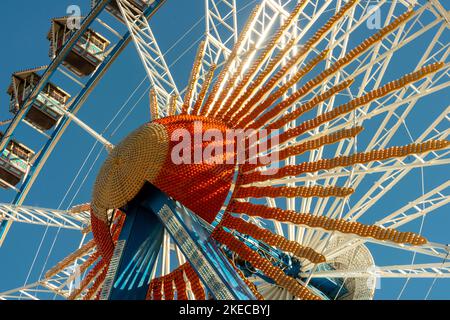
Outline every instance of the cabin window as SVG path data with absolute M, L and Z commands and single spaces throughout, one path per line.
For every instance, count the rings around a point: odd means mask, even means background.
M 10 149 L 11 153 L 16 156 L 25 161 L 28 161 L 30 156 L 30 151 L 26 149 L 19 144 L 15 143 L 17 142 L 12 141 Z
M 104 49 L 104 43 L 102 42 L 98 39 L 92 34 L 87 35 L 89 36 L 83 36 L 79 41 L 78 45 L 85 49 L 87 52 L 93 55 L 97 55 L 103 53 Z
M 22 147 L 14 142 L 11 142 L 7 149 L 4 150 L 1 156 L 1 157 L 5 159 L 12 165 L 24 172 L 27 170 L 30 153 Z
M 64 95 L 58 90 L 54 88 L 51 88 L 49 94 L 49 96 L 53 98 L 59 102 L 59 103 L 64 104 L 65 104 L 65 95 Z

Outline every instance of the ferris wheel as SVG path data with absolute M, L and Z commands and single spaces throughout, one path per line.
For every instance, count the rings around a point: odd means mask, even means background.
M 0 293 L 0 299 L 34 299 L 54 297 L 69 299 L 307 299 L 318 300 L 373 299 L 378 291 L 389 290 L 390 279 L 402 279 L 398 299 L 415 280 L 429 279 L 420 296 L 428 300 L 436 286 L 450 278 L 450 249 L 445 208 L 449 201 L 449 107 L 446 98 L 449 93 L 450 13 L 440 0 L 259 0 L 255 1 L 207 0 L 194 8 L 205 10 L 206 31 L 198 46 L 185 88 L 179 89 L 149 22 L 166 0 L 94 0 L 90 11 L 75 28 L 70 17 L 53 18 L 49 24 L 50 65 L 13 73 L 9 89 L 11 120 L 2 121 L 0 169 L 0 186 L 6 190 L 0 209 L 0 245 L 7 238 L 11 224 L 21 223 L 74 232 L 80 245 L 47 269 L 36 281 Z M 148 93 L 150 116 L 137 128 L 126 128 L 126 138 L 113 142 L 77 114 L 126 47 L 132 42 L 150 83 Z M 92 180 L 92 196 L 67 209 L 29 206 L 26 198 L 71 122 L 89 134 L 108 153 L 100 169 L 87 171 Z M 20 127 L 29 127 L 40 138 L 30 142 L 20 136 Z M 70 90 L 57 83 L 62 76 L 78 90 Z

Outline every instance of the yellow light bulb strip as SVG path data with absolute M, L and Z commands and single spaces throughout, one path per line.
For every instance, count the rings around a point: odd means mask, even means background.
M 304 187 L 306 186 L 292 187 L 285 187 L 287 186 L 277 187 L 270 186 L 266 187 L 251 187 L 238 187 L 233 194 L 233 199 L 252 198 L 265 198 L 263 197 L 276 198 L 283 197 L 288 198 L 301 197 L 305 198 L 310 197 L 345 197 L 353 193 L 354 189 L 331 186 L 326 187 L 318 186 Z
M 176 111 L 177 105 L 178 95 L 176 94 L 171 94 L 170 98 L 169 99 L 168 114 L 169 116 L 173 116 L 176 115 Z
M 395 91 L 403 88 L 408 85 L 421 79 L 441 69 L 445 65 L 441 62 L 437 62 L 423 67 L 412 73 L 405 75 L 399 79 L 392 81 L 377 89 L 373 90 L 366 94 L 341 105 L 328 112 L 322 114 L 313 119 L 306 121 L 294 128 L 288 130 L 279 135 L 279 142 L 282 143 L 289 141 L 296 138 L 302 134 L 330 121 L 348 113 L 360 107 L 368 104 Z
M 251 82 L 245 90 L 237 100 L 236 100 L 236 95 L 231 95 L 224 105 L 229 106 L 223 113 L 218 115 L 219 116 L 224 119 L 231 119 L 234 113 L 240 110 L 243 102 L 250 96 L 258 89 L 260 89 L 262 83 L 264 83 L 270 76 L 276 66 L 284 59 L 286 55 L 293 47 L 295 43 L 295 39 L 291 39 L 277 54 L 275 57 L 270 60 L 265 69 L 260 72 L 255 80 Z M 247 105 L 260 97 L 259 93 L 258 95 L 253 97 L 246 105 Z M 288 69 L 286 72 L 290 71 L 295 65 L 290 65 L 289 70 L 287 65 L 282 69 Z M 271 76 L 271 82 L 275 81 L 277 75 Z M 237 101 L 233 104 L 234 99 L 235 100 Z M 264 85 L 263 88 L 267 88 Z M 265 90 L 268 91 L 269 89 Z
M 252 53 L 256 50 L 254 45 L 252 45 L 245 54 L 239 63 L 239 65 L 230 76 L 225 85 L 222 89 L 220 93 L 219 97 L 216 102 L 216 106 L 215 110 L 217 110 L 215 114 L 210 114 L 210 116 L 218 119 L 222 119 L 224 113 L 226 113 L 230 104 L 230 99 L 232 102 L 235 98 L 235 95 L 232 93 L 229 95 L 230 92 L 233 92 L 233 88 L 238 80 L 241 76 L 241 71 L 247 64 L 252 56 Z
M 68 298 L 70 300 L 74 300 L 78 298 L 85 289 L 87 289 L 90 284 L 101 274 L 103 270 L 107 268 L 103 260 L 100 260 L 88 273 L 84 279 L 80 282 L 79 288 L 77 288 L 72 292 Z
M 321 147 L 326 145 L 333 144 L 344 139 L 348 139 L 353 138 L 361 132 L 363 128 L 359 126 L 352 128 L 348 129 L 344 129 L 324 136 L 282 149 L 278 151 L 274 151 L 269 155 L 273 156 L 275 153 L 277 161 L 281 161 L 287 158 L 300 155 L 308 151 L 317 149 Z M 241 171 L 245 173 L 260 167 L 268 164 L 262 163 L 262 158 L 257 158 L 252 161 L 258 162 L 255 164 L 244 164 Z M 276 145 L 273 145 L 272 148 L 276 147 Z
M 295 103 L 303 96 L 302 92 L 295 93 L 275 107 L 277 111 L 270 114 L 264 114 L 251 126 L 258 129 L 262 127 L 267 124 L 266 129 L 280 129 L 287 124 L 301 116 L 303 114 L 311 110 L 321 103 L 327 100 L 332 97 L 336 94 L 350 87 L 353 82 L 353 79 L 349 79 L 331 88 L 322 94 L 316 96 L 312 99 L 306 103 L 300 106 L 291 112 L 288 113 L 278 120 L 273 122 L 269 124 L 269 121 L 273 119 L 274 115 L 280 114 L 280 110 L 284 110 L 290 107 Z
M 91 240 L 85 244 L 80 248 L 62 260 L 55 266 L 46 272 L 45 276 L 48 278 L 53 276 L 65 269 L 70 265 L 73 264 L 76 260 L 84 255 L 94 248 L 95 244 L 95 240 Z

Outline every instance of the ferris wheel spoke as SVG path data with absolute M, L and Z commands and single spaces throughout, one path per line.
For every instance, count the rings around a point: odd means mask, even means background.
M 69 294 L 68 292 L 62 292 L 57 290 L 57 286 L 51 283 L 41 282 L 37 282 L 27 286 L 18 288 L 0 293 L 0 300 L 41 300 L 40 296 L 45 295 L 49 297 L 56 295 L 66 299 L 68 298 Z
M 205 16 L 206 24 L 206 34 L 204 42 L 204 53 L 199 66 L 199 71 L 198 78 L 193 85 L 193 100 L 197 99 L 201 92 L 203 87 L 206 86 L 207 80 L 211 75 L 210 70 L 223 63 L 230 54 L 232 48 L 237 40 L 237 8 L 235 0 L 205 0 L 205 6 L 206 12 Z
M 355 209 L 361 207 L 360 203 L 366 199 L 370 200 L 371 205 L 397 183 L 409 172 L 414 168 L 435 165 L 442 165 L 448 163 L 448 150 L 444 150 L 440 152 L 432 152 L 422 156 L 417 155 L 412 158 L 402 158 L 393 160 L 386 163 L 375 162 L 364 166 L 359 166 L 349 170 L 344 168 L 335 170 L 333 173 L 324 173 L 325 183 L 330 184 L 336 183 L 338 179 L 343 176 L 353 180 L 349 184 L 356 188 L 362 181 L 365 176 L 373 172 L 381 172 L 386 171 L 383 177 L 377 181 L 375 185 L 368 191 L 350 211 L 346 216 L 350 216 Z M 445 112 L 439 115 L 437 119 L 430 125 L 416 141 L 419 142 L 434 138 L 445 139 L 448 135 L 448 130 L 445 129 L 447 125 L 450 107 Z M 339 207 L 338 204 L 343 202 L 341 199 L 336 199 L 333 204 L 333 210 L 328 210 L 328 215 L 336 215 L 336 211 Z M 322 207 L 316 207 L 315 213 L 323 211 L 328 199 L 321 200 Z M 380 191 L 377 198 L 369 197 L 375 190 Z M 382 184 L 386 179 L 390 181 L 389 187 Z M 385 127 L 386 132 L 391 132 L 395 129 L 390 130 Z M 313 178 L 313 182 L 320 179 Z M 309 177 L 303 177 L 307 181 Z M 300 177 L 297 181 L 301 181 Z M 317 178 L 321 177 L 318 174 Z M 366 210 L 370 207 L 365 207 Z
M 394 229 L 429 214 L 435 210 L 449 203 L 450 201 L 450 196 L 445 195 L 450 185 L 450 180 L 440 185 L 424 195 L 417 198 L 401 208 L 392 213 L 388 214 L 383 218 L 374 224 L 386 228 Z M 323 239 L 325 232 L 313 229 L 314 230 L 309 230 L 311 235 L 308 239 L 307 245 L 311 247 L 317 247 L 326 240 Z M 359 216 L 354 216 L 350 220 L 356 221 Z
M 348 154 L 352 150 L 351 146 L 352 140 L 349 144 L 347 141 L 343 141 L 339 144 L 338 151 L 341 154 Z M 323 135 L 330 132 L 327 128 L 333 127 L 333 123 L 329 124 L 325 124 L 324 129 L 317 128 L 312 134 L 315 138 L 319 132 Z M 327 203 L 329 199 L 320 199 L 315 209 L 315 213 L 323 211 L 323 205 Z M 369 50 L 366 56 L 372 55 L 374 57 L 377 55 L 373 52 L 378 52 L 382 42 L 378 42 L 373 48 Z M 317 160 L 315 159 L 320 159 L 322 152 L 323 148 L 322 148 L 316 152 L 311 153 L 310 161 Z M 311 199 L 307 199 L 303 201 L 302 209 L 308 212 L 312 202 Z M 362 59 L 363 62 L 360 62 L 360 66 L 364 66 L 365 67 L 369 66 L 370 67 L 366 73 L 366 78 L 372 66 L 370 64 L 364 63 L 365 59 Z M 299 233 L 296 240 L 303 241 L 304 234 L 304 230 L 299 230 Z M 327 108 L 324 110 L 329 110 L 333 105 L 334 100 L 333 99 L 327 104 Z M 351 119 L 354 115 L 350 115 L 344 118 L 344 123 L 349 123 L 349 119 L 348 121 L 347 118 Z M 324 82 L 320 90 L 328 89 L 327 82 L 326 82 Z M 344 35 L 351 34 L 348 32 L 348 28 L 352 26 L 348 25 L 346 30 L 343 31 Z M 334 78 L 336 84 L 339 79 L 340 74 L 339 72 Z M 322 109 L 320 106 L 318 109 L 318 114 L 320 114 Z M 397 33 L 399 33 L 403 30 L 404 26 L 402 26 Z M 342 71 L 344 78 L 349 78 L 344 73 L 346 72 Z M 346 144 L 350 145 L 346 149 L 342 146 Z M 343 45 L 342 55 L 345 51 L 345 45 Z M 356 61 L 360 61 L 360 57 L 354 60 Z M 351 73 L 353 78 L 355 73 L 354 71 Z M 331 60 L 326 63 L 330 64 L 332 60 Z M 339 55 L 334 59 L 337 60 Z M 343 38 L 341 41 L 347 40 Z M 383 62 L 387 65 L 386 61 Z M 341 152 L 343 148 L 344 152 Z M 389 21 L 385 22 L 388 23 Z M 395 38 L 395 32 L 394 35 Z M 355 69 L 358 70 L 358 68 Z M 367 14 L 366 17 L 367 19 Z M 343 68 L 346 69 L 348 68 Z
M 346 214 L 346 218 L 352 217 L 358 211 L 358 216 L 360 216 L 393 187 L 408 173 L 414 168 L 430 165 L 438 165 L 448 163 L 448 149 L 441 152 L 433 152 L 421 157 L 417 155 L 413 158 L 400 158 L 388 163 L 385 167 L 381 166 L 381 171 L 387 170 L 383 176 L 379 178 L 375 184 L 363 195 L 359 199 Z M 448 117 L 450 110 L 450 106 L 444 113 L 440 114 L 437 118 L 419 137 L 416 141 L 419 142 L 431 139 L 445 139 L 448 135 Z M 361 183 L 364 176 L 374 170 L 376 173 L 379 163 L 375 162 L 364 167 L 356 167 L 353 172 L 354 176 L 351 185 L 356 187 Z M 346 170 L 345 168 L 336 171 L 331 174 L 324 173 L 326 179 L 332 176 L 339 177 L 344 171 L 346 176 L 351 176 L 352 171 Z M 341 202 L 338 198 L 334 204 Z M 331 182 L 326 180 L 327 184 Z M 329 214 L 333 214 L 330 210 Z
M 374 89 L 379 85 L 381 80 L 384 76 L 387 66 L 394 52 L 426 31 L 440 22 L 442 19 L 435 19 L 431 24 L 430 28 L 420 28 L 407 38 L 406 39 L 407 33 L 401 32 L 405 26 L 402 26 L 397 33 L 391 34 L 394 38 L 392 42 L 387 44 L 380 42 L 371 49 L 368 52 L 366 56 L 372 55 L 371 61 L 368 62 L 355 59 L 356 63 L 348 72 L 348 67 L 341 70 L 345 78 L 348 78 L 350 73 L 352 78 L 356 78 L 359 74 L 365 73 L 364 81 L 362 81 L 359 91 L 359 94 L 363 93 L 368 84 L 369 84 L 368 79 L 375 82 Z M 438 41 L 441 34 L 445 28 L 444 24 L 435 36 L 433 40 L 421 60 L 417 68 L 419 68 L 425 64 L 435 61 L 445 61 L 446 55 L 441 58 L 437 57 L 438 53 L 445 53 L 446 45 L 429 57 L 429 55 L 434 46 L 443 46 L 441 42 Z M 424 12 L 425 8 L 422 8 L 414 14 L 417 16 Z M 361 109 L 365 111 L 359 115 L 364 116 L 368 113 L 365 106 L 365 108 Z M 378 74 L 376 77 L 376 73 L 370 72 L 375 66 Z M 380 47 L 387 51 L 381 55 L 380 51 Z M 335 126 L 336 121 L 329 124 L 328 126 L 331 127 Z M 328 104 L 327 109 L 332 108 L 332 104 Z M 325 134 L 326 130 L 321 133 Z M 345 123 L 349 120 L 345 119 Z
M 396 228 L 425 215 L 436 209 L 449 203 L 450 201 L 450 195 L 446 195 L 450 185 L 450 181 L 447 181 L 424 195 L 408 203 L 408 204 L 392 213 L 387 215 L 381 220 L 376 223 L 389 228 Z
M 80 283 L 81 279 L 81 273 L 77 266 L 81 265 L 85 262 L 88 261 L 95 251 L 91 248 L 86 251 L 84 246 L 78 250 L 70 255 L 59 264 L 50 270 L 42 280 L 0 293 L 0 300 L 23 300 L 29 299 L 34 300 L 47 299 L 51 299 L 58 295 L 61 298 L 68 299 Z
M 293 21 L 287 25 L 283 22 L 285 18 L 281 12 L 279 15 L 273 14 L 271 22 L 276 26 L 280 25 L 278 31 L 274 36 L 270 38 L 266 35 L 255 37 L 259 41 L 249 44 L 259 48 L 263 44 L 262 40 L 269 38 L 268 43 L 264 43 L 263 49 L 257 59 L 259 64 L 265 65 L 265 70 L 255 78 L 255 73 L 250 79 L 247 72 L 245 77 L 246 81 L 253 80 L 246 88 L 245 92 L 238 95 L 230 94 L 230 98 L 234 98 L 235 104 L 224 116 L 232 117 L 234 113 L 235 121 L 239 124 L 245 124 L 245 122 L 250 116 L 240 119 L 243 113 L 250 111 L 255 111 L 256 106 L 270 94 L 274 90 L 278 98 L 284 91 L 288 92 L 291 86 L 295 87 L 294 80 L 298 78 L 302 69 L 308 65 L 303 62 L 312 48 L 314 44 L 318 43 L 329 33 L 333 26 L 343 18 L 354 3 L 350 2 L 332 17 L 323 28 L 319 29 L 303 46 L 298 47 L 298 44 L 313 26 L 319 16 L 323 13 L 330 3 L 325 1 L 319 10 L 317 5 L 312 1 L 308 1 L 307 3 L 301 2 L 297 5 L 297 9 L 293 12 L 294 16 L 289 16 Z M 274 72 L 273 76 L 276 81 L 267 85 L 262 83 Z M 307 21 L 306 26 L 300 25 L 300 18 L 295 18 L 298 16 Z M 254 65 L 250 68 L 254 71 L 259 69 Z M 321 56 L 320 51 L 316 55 Z M 241 83 L 237 87 L 242 88 Z M 263 108 L 259 105 L 258 109 Z M 263 104 L 267 103 L 266 99 Z M 289 83 L 289 87 L 285 86 Z M 271 29 L 266 29 L 266 32 Z
M 425 264 L 380 266 L 373 267 L 369 270 L 343 270 L 321 271 L 315 271 L 311 278 L 369 278 L 373 277 L 382 278 L 450 278 L 450 262 L 445 263 L 431 263 Z M 301 275 L 305 277 L 309 276 L 308 272 Z
M 169 105 L 170 96 L 174 94 L 179 97 L 179 91 L 176 85 L 153 33 L 148 22 L 146 15 L 127 0 L 118 0 L 117 3 L 125 22 L 132 37 L 140 58 L 151 84 L 151 88 L 155 89 L 158 101 L 160 105 L 165 106 Z M 162 117 L 168 114 L 167 110 L 160 109 Z M 181 111 L 182 100 L 179 98 L 179 106 L 177 106 L 178 111 Z
M 90 224 L 90 215 L 88 211 L 81 212 L 78 214 L 74 214 L 69 210 L 59 210 L 26 206 L 19 206 L 8 204 L 0 204 L 0 220 L 11 221 L 29 224 L 32 224 L 65 229 L 79 230 L 80 231 L 85 232 Z
M 152 202 L 150 206 L 158 228 L 157 241 L 150 234 L 123 255 L 124 243 L 142 231 L 137 229 L 126 235 L 120 231 L 126 217 L 118 212 L 109 230 L 109 224 L 91 225 L 89 204 L 68 210 L 58 210 L 0 204 L 0 220 L 82 231 L 81 245 L 32 283 L 1 293 L 0 299 L 37 299 L 57 296 L 70 299 L 110 298 L 112 285 L 130 288 L 139 282 L 141 298 L 159 300 L 220 298 L 228 295 L 215 295 L 215 275 L 231 294 L 240 295 L 227 285 L 237 283 L 251 297 L 258 296 L 245 277 L 241 279 L 227 263 L 231 263 L 246 275 L 248 271 L 268 275 L 277 285 L 258 277 L 254 285 L 266 299 L 288 299 L 309 297 L 317 289 L 318 296 L 329 296 L 309 280 L 321 278 L 359 279 L 361 284 L 374 278 L 450 278 L 450 244 L 427 242 L 421 228 L 418 234 L 397 230 L 431 214 L 436 215 L 450 202 L 450 181 L 439 175 L 431 189 L 425 190 L 424 171 L 437 171 L 450 163 L 448 143 L 450 106 L 433 105 L 432 114 L 440 113 L 424 131 L 409 129 L 416 125 L 410 119 L 431 95 L 448 88 L 450 71 L 448 34 L 449 16 L 438 0 L 380 0 L 375 2 L 352 0 L 248 0 L 246 4 L 235 0 L 205 0 L 206 37 L 200 44 L 186 89 L 180 94 L 147 19 L 163 1 L 155 1 L 141 10 L 133 0 L 98 1 L 97 16 L 104 8 L 125 24 L 126 33 L 116 50 L 117 56 L 129 41 L 133 41 L 150 83 L 150 109 L 152 121 L 180 113 L 223 121 L 227 128 L 278 129 L 284 141 L 268 150 L 273 153 L 280 150 L 279 170 L 270 177 L 265 174 L 272 168 L 258 164 L 233 176 L 229 193 L 217 216 L 207 223 L 202 212 L 179 195 L 184 192 L 182 185 L 166 200 L 174 202 L 167 212 Z M 97 82 L 97 70 L 92 82 L 73 79 L 83 90 L 74 100 L 74 111 L 69 107 L 54 134 L 48 134 L 49 143 L 29 166 L 24 185 L 14 203 L 21 205 L 48 155 L 67 123 L 74 121 L 105 145 L 113 146 L 74 115 Z M 422 173 L 422 192 L 407 203 L 376 212 L 377 206 L 393 188 L 401 186 L 408 174 L 416 174 L 415 167 Z M 368 251 L 373 246 L 401 253 L 421 254 L 421 263 L 387 262 L 385 266 L 375 266 L 376 251 Z M 258 2 L 242 32 L 238 34 L 238 13 Z M 150 179 L 148 194 L 167 193 L 172 187 Z M 351 291 L 348 297 L 373 297 L 373 292 L 359 292 L 344 282 L 336 297 L 344 286 Z M 383 26 L 369 27 L 369 19 L 383 11 Z M 295 264 L 300 261 L 298 278 L 290 273 L 284 258 Z M 375 211 L 374 225 L 358 223 Z M 403 51 L 410 55 L 395 69 Z M 398 71 L 406 74 L 392 82 L 390 77 Z M 408 47 L 423 40 L 423 44 L 408 53 Z M 98 18 L 98 22 L 114 33 L 121 35 Z M 84 242 L 92 230 L 96 239 Z M 214 238 L 222 250 L 209 243 Z M 368 121 L 376 122 L 370 133 Z M 156 123 L 167 127 L 164 119 Z M 424 118 L 418 126 L 428 125 Z M 195 47 L 196 40 L 184 53 Z M 99 235 L 109 238 L 106 244 Z M 264 272 L 270 269 L 275 278 Z
M 432 242 L 429 242 L 425 245 L 421 246 L 417 246 L 403 245 L 389 242 L 379 241 L 371 239 L 367 239 L 349 238 L 344 241 L 338 246 L 334 248 L 328 249 L 323 249 L 324 243 L 320 243 L 318 248 L 316 248 L 320 253 L 321 249 L 327 260 L 328 261 L 333 259 L 349 251 L 362 244 L 367 243 L 371 243 L 389 247 L 401 250 L 408 251 L 439 259 L 440 261 L 448 259 L 450 254 L 450 245 Z M 305 265 L 305 269 L 310 269 L 312 266 L 311 262 Z

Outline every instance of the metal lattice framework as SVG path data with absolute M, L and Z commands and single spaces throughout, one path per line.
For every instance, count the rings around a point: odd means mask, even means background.
M 345 79 L 354 79 L 354 85 L 342 91 L 341 96 L 353 99 L 380 87 L 386 82 L 387 75 L 397 56 L 403 54 L 408 47 L 426 35 L 431 39 L 411 67 L 411 72 L 434 62 L 443 62 L 444 66 L 441 70 L 417 82 L 311 130 L 303 141 L 316 138 L 348 128 L 348 124 L 362 125 L 376 119 L 379 123 L 366 143 L 361 145 L 357 139 L 343 139 L 333 148 L 325 146 L 312 150 L 303 161 L 313 162 L 324 158 L 344 156 L 359 152 L 385 148 L 405 130 L 409 133 L 408 120 L 422 100 L 450 86 L 449 67 L 450 44 L 445 39 L 449 37 L 450 15 L 438 0 L 425 1 L 405 0 L 380 0 L 374 4 L 369 1 L 359 1 L 324 34 L 315 47 L 276 86 L 282 86 L 315 55 L 328 48 L 324 67 L 330 67 L 353 47 L 353 37 L 380 9 L 385 15 L 382 22 L 385 27 L 406 10 L 414 7 L 415 11 L 409 19 L 359 56 L 315 87 L 303 98 L 292 106 L 287 112 L 293 112 L 305 102 L 325 92 Z M 39 281 L 19 288 L 0 293 L 0 299 L 34 299 L 56 295 L 68 299 L 74 290 L 77 267 L 94 258 L 97 249 L 87 247 L 86 236 L 90 230 L 89 211 L 83 210 L 77 212 L 24 206 L 25 200 L 42 168 L 70 123 L 74 122 L 105 146 L 113 147 L 103 136 L 77 117 L 77 113 L 112 64 L 130 42 L 134 43 L 159 105 L 168 106 L 159 110 L 159 116 L 171 115 L 171 104 L 180 112 L 184 103 L 148 21 L 153 12 L 149 10 L 143 12 L 134 7 L 129 0 L 117 0 L 127 30 L 120 35 L 104 61 L 88 79 L 74 80 L 81 85 L 80 91 L 75 94 L 65 115 L 52 132 L 45 134 L 47 139 L 17 190 L 17 195 L 11 204 L 0 204 L 0 245 L 5 238 L 11 223 L 25 223 L 80 231 L 82 235 L 81 247 Z M 253 184 L 260 186 L 282 185 L 287 186 L 343 185 L 355 188 L 364 184 L 371 175 L 376 175 L 376 180 L 363 192 L 353 195 L 350 204 L 347 198 L 264 199 L 268 206 L 353 221 L 365 219 L 389 193 L 417 168 L 447 168 L 450 161 L 449 148 L 406 157 L 355 165 L 351 168 L 343 167 Z M 238 37 L 239 4 L 234 0 L 205 0 L 206 34 L 198 53 L 199 65 L 198 74 L 191 85 L 193 99 L 200 96 L 205 83 L 215 68 L 218 75 L 227 58 L 234 57 L 222 82 L 242 79 L 246 63 L 255 58 L 267 46 L 272 32 L 286 20 L 297 0 L 259 0 L 246 33 Z M 361 269 L 317 270 L 315 263 L 305 263 L 301 276 L 308 279 L 329 277 L 334 278 L 450 278 L 450 245 L 432 242 L 419 247 L 364 238 L 346 237 L 336 246 L 327 246 L 337 234 L 317 229 L 272 221 L 268 227 L 287 238 L 313 248 L 331 260 L 365 244 L 374 244 L 423 255 L 430 263 L 377 266 L 369 270 Z M 310 0 L 305 6 L 282 40 L 265 58 L 261 65 L 266 65 L 288 46 L 290 40 L 295 38 L 295 43 L 276 67 L 281 68 L 301 47 L 301 40 L 306 38 L 345 5 L 346 1 Z M 447 179 L 411 201 L 376 218 L 375 224 L 382 227 L 397 228 L 420 220 L 448 204 L 450 183 Z M 0 149 L 4 150 L 36 97 L 50 79 L 57 73 L 67 74 L 62 65 L 63 59 L 82 35 L 104 12 L 109 0 L 103 0 L 98 2 L 49 67 L 21 110 L 12 120 L 0 144 Z M 156 267 L 151 277 L 168 275 L 174 266 L 185 264 L 186 259 L 166 231 Z M 424 130 L 406 138 L 418 143 L 432 139 L 447 139 L 449 134 L 450 106 L 444 106 L 435 119 L 431 119 Z M 333 110 L 339 103 L 339 95 L 318 104 L 316 116 Z M 266 296 L 290 297 L 275 286 L 266 286 Z M 225 92 L 211 103 L 219 106 L 232 97 Z M 243 89 L 235 100 L 249 101 L 253 95 L 246 96 Z M 286 164 L 296 164 L 299 160 L 295 156 L 287 159 Z M 285 130 L 296 126 L 298 119 L 285 125 Z M 285 97 L 299 88 L 295 84 L 285 93 Z M 87 285 L 77 296 L 81 299 L 89 289 Z M 299 141 L 288 141 L 284 146 L 293 145 Z M 188 100 L 188 109 L 193 107 Z M 237 80 L 232 88 L 236 90 Z M 270 121 L 277 121 L 281 116 Z

